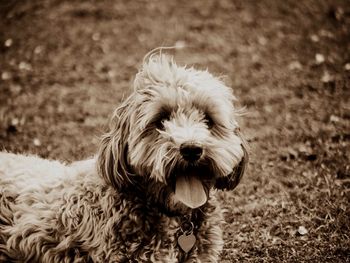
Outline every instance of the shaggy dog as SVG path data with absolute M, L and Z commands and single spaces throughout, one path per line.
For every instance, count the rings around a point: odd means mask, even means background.
M 7 262 L 217 262 L 223 247 L 223 240 L 221 226 L 223 222 L 222 212 L 214 194 L 216 189 L 231 190 L 239 183 L 247 161 L 247 153 L 236 122 L 237 112 L 233 107 L 234 97 L 231 90 L 223 82 L 206 71 L 202 71 L 176 65 L 171 58 L 158 51 L 148 54 L 134 81 L 134 91 L 115 111 L 111 120 L 109 132 L 103 136 L 99 151 L 95 159 L 77 162 L 69 165 L 32 156 L 17 155 L 9 153 L 0 153 L 0 262 Z

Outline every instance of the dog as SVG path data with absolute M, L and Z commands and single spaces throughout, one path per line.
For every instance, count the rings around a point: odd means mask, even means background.
M 94 158 L 69 164 L 28 155 L 20 155 L 4 152 L 0 153 L 0 262 L 218 262 L 223 246 L 223 213 L 215 196 L 216 190 L 231 190 L 236 187 L 244 173 L 248 160 L 247 148 L 236 120 L 239 113 L 234 106 L 235 98 L 231 89 L 207 71 L 177 65 L 171 56 L 157 50 L 148 54 L 135 78 L 133 92 L 113 113 L 108 132 L 102 136 L 99 150 Z

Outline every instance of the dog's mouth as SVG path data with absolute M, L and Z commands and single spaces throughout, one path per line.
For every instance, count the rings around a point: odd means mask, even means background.
M 197 208 L 203 205 L 207 202 L 208 198 L 208 190 L 206 190 L 202 182 L 197 178 L 193 176 L 192 176 L 182 175 L 184 176 L 180 176 L 176 179 L 175 192 L 175 197 L 181 202 L 185 205 L 192 209 Z
M 175 175 L 174 192 L 175 198 L 186 206 L 192 209 L 198 208 L 203 205 L 208 201 L 209 195 L 209 190 L 212 185 L 212 180 L 205 175 L 203 169 L 185 169 L 187 170 L 177 171 Z

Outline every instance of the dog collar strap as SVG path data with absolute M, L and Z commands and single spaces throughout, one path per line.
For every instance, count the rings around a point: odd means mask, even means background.
M 190 221 L 185 221 L 181 226 L 181 233 L 177 240 L 178 244 L 182 250 L 186 253 L 188 253 L 194 246 L 196 242 L 196 238 L 194 234 L 193 233 L 194 226 L 192 222 Z

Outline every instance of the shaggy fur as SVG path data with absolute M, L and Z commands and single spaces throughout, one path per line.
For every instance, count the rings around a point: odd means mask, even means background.
M 104 135 L 96 158 L 67 165 L 54 161 L 45 160 L 34 156 L 17 155 L 9 153 L 0 153 L 0 261 L 11 262 L 217 262 L 223 246 L 221 226 L 223 222 L 222 212 L 214 194 L 216 189 L 232 190 L 239 183 L 247 161 L 247 154 L 235 120 L 237 115 L 233 105 L 234 97 L 230 88 L 206 71 L 202 71 L 176 65 L 170 58 L 157 51 L 147 55 L 134 83 L 134 92 L 115 110 L 110 125 L 110 131 Z M 192 232 L 196 238 L 194 246 L 187 253 L 180 248 L 177 238 L 185 232 Z

